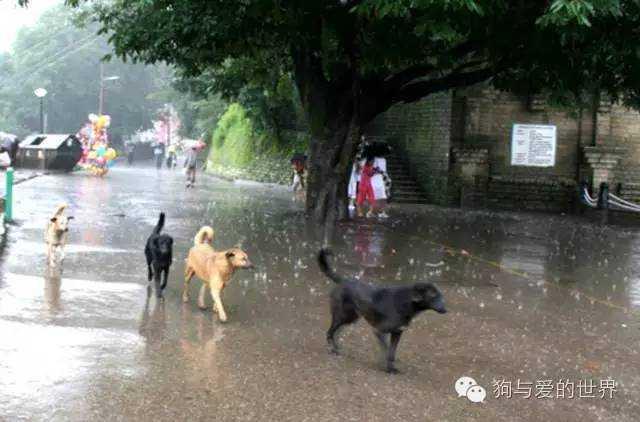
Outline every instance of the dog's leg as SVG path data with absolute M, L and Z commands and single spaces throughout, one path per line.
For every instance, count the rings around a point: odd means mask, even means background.
M 182 300 L 185 303 L 189 301 L 189 288 L 190 282 L 194 275 L 195 275 L 195 271 L 191 268 L 188 265 L 185 269 L 185 278 L 183 288 Z
M 154 285 L 156 293 L 156 297 L 158 298 L 162 298 L 161 283 L 161 270 L 159 266 L 160 265 L 154 264 L 153 270 L 154 276 Z
M 376 330 L 374 330 L 374 333 L 382 349 L 383 353 L 383 357 L 386 357 L 386 355 L 388 351 L 388 345 L 386 339 L 386 334 Z
M 148 280 L 149 284 L 151 282 L 153 277 L 152 272 L 152 266 L 151 268 L 152 260 L 151 253 L 149 249 L 149 245 L 147 244 L 145 248 L 145 257 L 147 265 L 148 271 Z
M 386 362 L 386 368 L 387 372 L 392 373 L 398 373 L 399 371 L 394 367 L 395 356 L 396 350 L 401 336 L 403 331 L 395 331 L 391 333 L 391 338 L 390 345 L 388 349 L 387 357 Z
M 352 313 L 342 313 L 336 314 L 335 312 L 332 316 L 332 323 L 326 335 L 328 343 L 330 347 L 330 352 L 334 354 L 339 354 L 339 347 L 335 339 L 335 335 L 342 326 L 355 322 L 358 318 L 358 314 L 354 312 Z
M 335 336 L 337 332 L 343 325 L 350 324 L 358 320 L 359 317 L 353 304 L 345 299 L 341 290 L 332 292 L 331 297 L 331 305 L 332 323 L 326 335 L 327 341 L 330 347 L 330 352 L 337 355 L 339 352 L 339 348 L 335 339 Z
M 206 291 L 207 287 L 207 283 L 203 283 L 199 292 L 198 299 L 198 307 L 201 309 L 206 309 L 205 298 Z M 214 305 L 214 313 L 215 311 L 215 303 Z
M 222 283 L 216 281 L 210 284 L 211 295 L 214 302 L 214 309 L 217 308 L 218 314 L 220 321 L 225 322 L 227 321 L 227 315 L 222 303 L 221 297 L 222 287 L 223 287 Z
M 344 324 L 342 321 L 338 320 L 333 316 L 331 325 L 326 335 L 327 341 L 329 345 L 330 349 L 330 353 L 339 354 L 339 347 L 336 342 L 335 335 L 339 328 Z
M 52 244 L 51 248 L 50 257 L 49 263 L 51 267 L 55 268 L 57 265 L 57 246 L 53 246 Z
M 168 267 L 163 270 L 163 279 L 161 287 L 162 292 L 166 287 L 168 281 L 169 267 Z

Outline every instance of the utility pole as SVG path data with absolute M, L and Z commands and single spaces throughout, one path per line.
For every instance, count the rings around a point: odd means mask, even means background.
M 171 144 L 171 108 L 169 108 L 167 122 L 167 146 L 168 148 Z
M 99 88 L 99 106 L 98 110 L 99 110 L 98 114 L 100 117 L 103 113 L 104 97 L 104 65 L 101 61 L 100 64 L 100 74 L 99 79 L 100 83 Z
M 36 88 L 38 89 L 34 90 L 34 94 L 39 98 L 40 102 L 40 132 L 42 135 L 45 131 L 45 127 L 44 104 L 44 98 L 47 94 L 47 90 L 43 88 Z
M 40 97 L 40 133 L 43 134 L 45 133 L 44 124 L 44 97 Z

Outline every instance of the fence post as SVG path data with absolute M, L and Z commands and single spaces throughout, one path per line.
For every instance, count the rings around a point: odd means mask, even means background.
M 580 184 L 578 188 L 578 193 L 577 210 L 579 214 L 579 215 L 583 215 L 588 205 L 587 201 L 585 197 L 585 191 L 589 192 L 588 191 L 589 186 L 587 181 L 583 180 Z
M 6 171 L 6 175 L 5 180 L 6 184 L 5 189 L 5 221 L 10 222 L 12 221 L 13 190 L 14 174 L 14 169 L 10 166 Z
M 602 224 L 608 224 L 609 204 L 609 185 L 605 182 L 601 182 L 600 187 L 598 201 L 598 207 L 602 212 L 602 221 L 601 219 Z

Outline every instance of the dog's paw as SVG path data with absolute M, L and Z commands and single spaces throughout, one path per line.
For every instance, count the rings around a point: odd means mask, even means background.
M 340 354 L 340 353 L 339 349 L 332 347 L 331 346 L 328 350 L 331 355 L 339 356 Z
M 222 322 L 227 322 L 227 318 L 228 319 L 226 315 L 222 314 L 223 315 L 219 315 L 219 321 Z
M 185 303 L 189 302 L 189 296 L 187 295 L 183 295 L 182 298 L 183 303 Z
M 396 367 L 392 366 L 387 366 L 385 370 L 387 373 L 392 374 L 399 374 L 401 373 Z

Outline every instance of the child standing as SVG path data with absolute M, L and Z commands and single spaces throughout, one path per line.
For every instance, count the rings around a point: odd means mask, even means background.
M 376 170 L 374 167 L 374 158 L 368 156 L 360 173 L 360 181 L 358 186 L 358 190 L 356 202 L 357 208 L 357 214 L 360 218 L 364 216 L 363 207 L 364 203 L 368 201 L 369 209 L 368 216 L 372 215 L 375 211 L 375 200 L 372 182 L 372 177 L 376 174 Z

